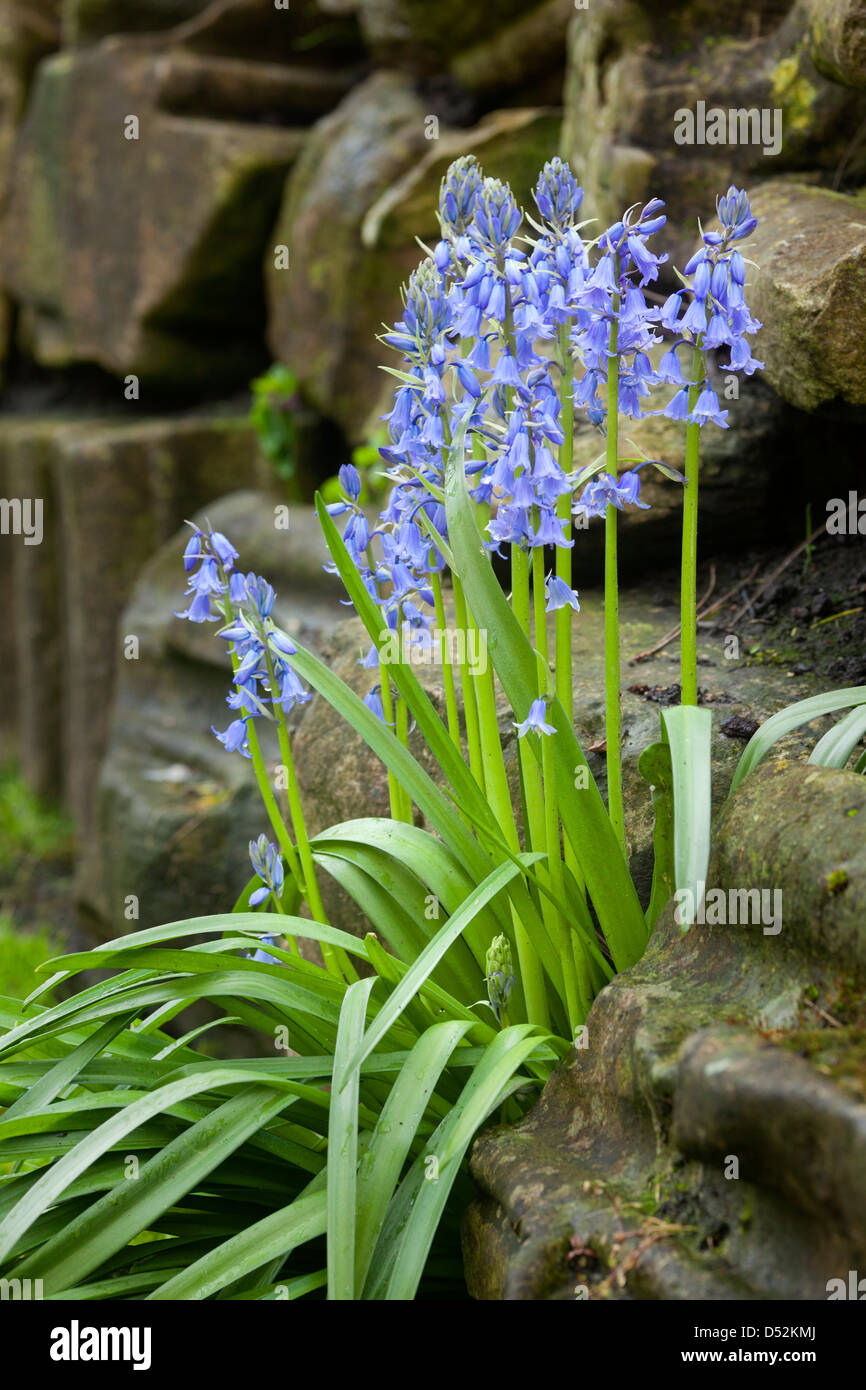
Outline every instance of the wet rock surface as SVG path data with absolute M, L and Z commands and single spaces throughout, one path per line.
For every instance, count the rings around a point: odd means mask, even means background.
M 765 883 L 783 894 L 781 930 L 764 932 L 771 915 L 691 928 L 684 936 L 667 909 L 642 960 L 604 989 L 591 1011 L 582 1045 L 562 1064 L 525 1120 L 511 1128 L 490 1130 L 477 1140 L 470 1165 L 481 1194 L 465 1218 L 464 1243 L 469 1290 L 480 1299 L 826 1299 L 829 1279 L 844 1278 L 866 1255 L 866 1133 L 864 1015 L 866 841 L 859 821 L 866 812 L 866 782 L 850 772 L 795 766 L 774 759 L 746 779 L 721 816 L 709 881 L 728 895 Z M 827 878 L 843 865 L 851 898 L 827 891 Z
M 816 181 L 856 189 L 866 174 L 863 149 L 849 149 L 849 143 L 866 113 L 861 93 L 847 90 L 817 70 L 807 43 L 809 16 L 801 4 L 736 4 L 709 15 L 702 4 L 649 3 L 645 0 L 605 0 L 576 15 L 571 24 L 563 150 L 580 172 L 592 211 L 610 223 L 630 204 L 645 201 L 663 187 L 669 215 L 666 237 L 672 256 L 662 280 L 676 287 L 671 265 L 683 266 L 693 250 L 696 209 L 701 206 L 711 213 L 717 195 L 733 182 L 741 187 L 773 175 L 809 169 Z M 704 117 L 711 111 L 723 111 L 724 126 L 708 135 Z M 682 141 L 674 139 L 681 112 L 692 112 L 694 128 L 681 127 Z M 750 117 L 740 134 L 738 113 L 755 112 L 758 128 Z M 768 123 L 764 135 L 759 128 L 762 111 Z M 737 128 L 728 127 L 731 112 Z
M 850 197 L 784 180 L 756 187 L 751 203 L 759 221 L 750 253 L 759 268 L 754 277 L 751 308 L 764 325 L 758 340 L 768 382 L 779 395 L 804 411 L 822 406 L 866 406 L 866 363 L 863 359 L 864 326 L 859 317 L 866 312 L 866 195 Z

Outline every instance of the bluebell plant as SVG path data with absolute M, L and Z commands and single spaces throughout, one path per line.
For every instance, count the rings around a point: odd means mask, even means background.
M 511 887 L 510 922 L 526 1016 L 543 1027 L 551 1024 L 550 976 L 571 1029 L 582 1021 L 605 975 L 592 939 L 585 845 L 560 816 L 554 746 L 560 725 L 572 733 L 571 630 L 581 605 L 571 581 L 571 550 L 590 518 L 603 518 L 604 531 L 607 812 L 625 877 L 626 846 L 622 796 L 617 518 L 625 508 L 649 506 L 642 497 L 640 469 L 652 465 L 685 484 L 684 555 L 692 556 L 696 488 L 695 439 L 706 422 L 726 423 L 703 366 L 708 349 L 728 348 L 732 369 L 750 372 L 759 367 L 744 344 L 757 327 L 744 302 L 745 264 L 738 246 L 754 227 L 747 196 L 733 188 L 718 202 L 719 231 L 706 231 L 675 292 L 660 308 L 646 297 L 668 259 L 658 243 L 666 223 L 662 200 L 653 197 L 589 240 L 580 215 L 584 195 L 567 164 L 557 157 L 544 166 L 534 191 L 534 214 L 523 215 L 506 183 L 485 177 L 472 155 L 454 162 L 443 180 L 439 202 L 440 239 L 413 272 L 404 291 L 402 316 L 381 340 L 400 355 L 394 398 L 381 455 L 393 488 L 375 521 L 360 504 L 361 478 L 350 463 L 339 470 L 341 497 L 322 510 L 333 561 L 364 617 L 371 642 L 360 662 L 372 675 L 364 706 L 406 750 L 414 700 L 404 674 L 414 646 L 441 651 L 447 737 L 492 811 L 496 852 L 514 856 L 524 848 L 542 857 L 527 886 Z M 325 917 L 293 769 L 286 713 L 311 698 L 295 670 L 296 647 L 273 622 L 274 593 L 264 579 L 237 571 L 238 555 L 225 537 L 196 530 L 186 551 L 191 621 L 224 620 L 219 634 L 229 643 L 235 680 L 228 701 L 235 718 L 216 737 L 252 760 L 282 859 L 318 922 Z M 446 640 L 448 579 L 456 628 L 464 637 L 478 630 L 477 604 L 452 549 L 450 498 L 455 468 L 463 481 L 485 551 L 510 562 L 510 609 L 532 654 L 533 677 L 526 708 L 515 708 L 523 833 L 513 806 L 497 718 L 494 672 L 471 666 Z M 620 417 L 639 419 L 655 410 L 685 421 L 689 462 L 686 479 L 660 460 L 620 456 Z M 290 833 L 264 772 L 256 725 L 264 719 L 275 722 L 288 783 Z M 600 456 L 586 468 L 574 470 L 574 420 L 583 417 L 600 438 Z M 392 819 L 411 825 L 415 812 L 406 785 L 388 765 Z M 683 628 L 683 701 L 692 689 L 693 614 L 690 634 Z M 349 961 L 325 953 L 329 967 L 351 979 Z M 655 404 L 665 384 L 676 388 L 667 406 Z M 679 353 L 684 345 L 693 351 L 686 378 Z M 634 926 L 630 951 L 641 949 Z
M 362 505 L 360 476 L 350 463 L 340 469 L 340 498 L 316 504 L 332 560 L 367 635 L 359 660 L 370 681 L 363 699 L 279 626 L 277 596 L 222 533 L 195 525 L 183 555 L 188 601 L 178 616 L 213 627 L 232 664 L 227 717 L 213 728 L 223 748 L 250 761 L 268 824 L 250 845 L 252 876 L 231 912 L 143 929 L 51 965 L 55 973 L 20 1006 L 0 1000 L 1 1167 L 11 1158 L 0 1201 L 0 1274 L 44 1280 L 46 1297 L 301 1298 L 326 1287 L 328 1299 L 413 1299 L 433 1251 L 437 1268 L 459 1266 L 444 1214 L 474 1135 L 493 1113 L 517 1118 L 571 1046 L 595 996 L 615 972 L 635 964 L 670 893 L 706 875 L 710 803 L 683 811 L 673 777 L 674 850 L 660 837 L 650 904 L 644 914 L 627 863 L 621 800 L 617 529 L 620 512 L 649 505 L 640 488 L 645 467 L 684 483 L 682 708 L 665 711 L 667 743 L 643 751 L 669 781 L 674 762 L 692 789 L 709 765 L 709 712 L 697 709 L 694 584 L 700 431 L 728 424 L 706 369 L 709 352 L 726 354 L 723 369 L 749 375 L 760 367 L 747 342 L 759 327 L 746 306 L 743 243 L 755 226 L 746 193 L 730 188 L 674 294 L 658 308 L 664 212 L 655 198 L 589 238 L 578 181 L 560 158 L 544 165 L 529 214 L 469 156 L 449 168 L 439 196 L 440 237 L 408 281 L 401 318 L 383 337 L 400 358 L 382 455 L 392 489 L 378 516 Z M 360 817 L 309 836 L 294 766 L 289 718 L 316 695 L 328 701 L 388 769 L 391 818 Z M 572 582 L 572 551 L 594 517 L 605 521 L 606 807 L 574 731 L 571 637 L 581 604 Z M 849 757 L 866 729 L 866 688 L 808 700 L 766 722 L 743 754 L 735 783 L 794 725 L 836 709 L 856 706 L 811 759 Z M 686 478 L 662 460 L 620 455 L 619 423 L 657 410 L 685 426 Z M 196 1048 L 201 1032 L 228 1020 L 254 1029 L 282 1054 L 218 1062 Z M 335 879 L 370 926 L 363 940 L 328 922 L 318 875 Z M 441 650 L 444 713 L 416 679 L 411 656 Z M 164 1027 L 200 998 L 224 1014 L 174 1037 Z M 83 970 L 119 972 L 54 1004 L 43 993 Z M 513 799 L 500 731 L 504 696 L 518 754 L 519 792 Z M 575 418 L 600 441 L 598 459 L 574 468 Z M 440 769 L 437 781 L 409 746 L 410 721 Z M 480 632 L 488 633 L 491 667 L 466 655 Z M 263 750 L 276 742 L 282 775 L 273 783 Z M 321 948 L 324 968 L 300 953 L 299 940 Z M 141 1158 L 140 1181 L 128 1182 L 126 1152 Z M 511 566 L 507 598 L 493 562 Z M 20 1144 L 40 1140 L 19 1172 Z

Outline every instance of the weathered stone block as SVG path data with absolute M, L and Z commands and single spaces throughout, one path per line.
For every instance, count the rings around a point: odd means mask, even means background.
M 428 243 L 436 239 L 439 182 L 452 158 L 475 151 L 490 174 L 511 180 L 518 201 L 526 204 L 543 161 L 557 151 L 560 114 L 555 110 L 509 110 L 494 114 L 469 131 L 440 130 L 438 139 L 425 139 L 425 109 L 408 79 L 391 72 L 375 74 L 316 127 L 289 181 L 274 241 L 291 248 L 291 267 L 285 271 L 268 266 L 267 281 L 271 310 L 270 339 L 273 351 L 297 372 L 307 396 L 325 413 L 338 421 L 352 438 L 358 438 L 379 414 L 390 389 L 380 366 L 390 355 L 376 340 L 377 332 L 400 315 L 400 287 L 422 256 L 415 237 Z
M 782 397 L 805 411 L 827 404 L 863 406 L 866 400 L 866 195 L 850 197 L 792 182 L 778 181 L 756 188 L 751 204 L 759 222 L 748 253 L 760 269 L 751 272 L 750 307 L 764 325 L 757 340 L 757 354 L 766 364 L 766 378 Z
M 242 380 L 261 362 L 262 300 L 256 292 L 261 260 L 285 176 L 304 137 L 300 131 L 171 115 L 154 107 L 162 58 L 146 48 L 115 45 L 61 55 L 41 65 L 18 143 L 9 205 L 3 228 L 5 285 L 22 306 L 25 339 L 37 360 L 52 367 L 91 361 L 114 373 L 173 386 L 212 386 L 221 379 Z
M 807 168 L 828 182 L 843 174 L 846 188 L 857 187 L 866 177 L 866 148 L 853 139 L 866 114 L 866 101 L 823 77 L 808 54 L 807 17 L 799 4 L 732 5 L 720 10 L 698 4 L 661 6 L 642 0 L 602 0 L 572 19 L 562 154 L 572 161 L 586 191 L 585 209 L 606 225 L 620 217 L 626 207 L 655 195 L 665 198 L 669 219 L 664 238 L 672 260 L 662 273 L 662 283 L 674 286 L 673 266 L 683 266 L 693 248 L 697 218 L 709 221 L 716 199 L 732 182 L 741 187 L 778 174 Z M 722 111 L 725 123 L 707 122 L 708 112 Z M 683 111 L 695 117 L 691 135 Z
M 135 0 L 134 4 L 126 0 L 62 0 L 63 37 L 65 45 L 74 46 L 95 42 L 108 35 L 129 32 L 150 32 L 169 28 L 199 14 L 209 6 L 212 0 Z
M 819 71 L 832 81 L 853 87 L 866 86 L 866 3 L 862 0 L 805 0 L 809 21 L 809 41 L 811 55 Z

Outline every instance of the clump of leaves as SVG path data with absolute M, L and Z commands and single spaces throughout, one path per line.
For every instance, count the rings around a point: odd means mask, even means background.
M 71 852 L 72 826 L 67 816 L 60 810 L 44 803 L 13 767 L 0 770 L 0 879 L 19 868 L 23 860 L 55 861 L 66 857 Z
M 253 402 L 250 413 L 250 420 L 257 433 L 261 449 L 283 481 L 291 481 L 295 476 L 298 465 L 298 442 L 295 416 L 300 404 L 298 376 L 283 364 L 274 364 L 261 376 L 252 381 Z

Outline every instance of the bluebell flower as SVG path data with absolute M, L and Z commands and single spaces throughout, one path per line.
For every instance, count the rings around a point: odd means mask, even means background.
M 267 952 L 260 947 L 249 958 L 256 962 L 269 964 L 280 965 L 283 963 Z M 273 945 L 277 943 L 278 938 L 273 935 L 265 935 L 260 938 L 262 945 Z M 263 890 L 267 893 L 268 890 Z
M 251 757 L 248 741 L 248 734 L 245 719 L 239 719 L 232 722 L 225 731 L 221 733 L 212 726 L 212 731 L 228 752 L 240 751 L 244 757 Z
M 526 719 L 521 723 L 515 723 L 519 739 L 531 732 L 547 735 L 553 735 L 556 731 L 555 727 L 546 722 L 545 718 L 546 712 L 546 700 L 540 696 L 533 701 Z
M 210 533 L 209 540 L 211 548 L 225 571 L 228 572 L 232 570 L 234 563 L 239 557 L 237 551 L 222 533 L 214 531 Z
M 562 233 L 573 226 L 583 198 L 583 192 L 567 163 L 556 156 L 545 164 L 538 180 L 533 196 L 542 218 L 557 232 Z
M 711 422 L 722 428 L 727 428 L 727 420 L 728 410 L 721 411 L 718 399 L 714 391 L 707 384 L 701 392 L 691 413 L 691 420 L 702 426 L 707 422 Z
M 605 516 L 608 505 L 612 505 L 622 511 L 626 505 L 635 505 L 642 509 L 649 509 L 649 504 L 640 501 L 640 482 L 636 469 L 622 473 L 615 481 L 611 475 L 605 472 L 600 473 L 588 483 L 574 509 L 576 515 L 581 514 L 589 518 Z
M 361 488 L 361 482 L 359 472 L 352 463 L 342 465 L 339 471 L 339 481 L 343 491 L 351 501 L 357 502 L 360 496 Z
M 547 578 L 546 589 L 547 596 L 546 613 L 568 606 L 576 611 L 580 610 L 577 592 L 570 587 L 563 579 L 551 573 Z
M 761 325 L 750 314 L 744 298 L 745 260 L 735 244 L 748 236 L 758 223 L 751 213 L 748 194 L 732 185 L 726 195 L 717 199 L 717 210 L 722 232 L 703 232 L 701 246 L 686 264 L 685 275 L 692 277 L 690 288 L 670 297 L 662 310 L 661 319 L 663 326 L 679 335 L 679 343 L 689 343 L 703 351 L 730 348 L 729 362 L 722 369 L 750 374 L 764 365 L 753 357 L 744 337 L 758 331 Z M 706 377 L 696 384 L 700 389 L 693 412 L 689 413 L 681 390 L 661 413 L 673 419 L 687 420 L 702 426 L 710 421 L 725 429 L 728 411 L 722 411 Z M 681 299 L 690 291 L 691 299 L 685 314 L 679 318 Z M 662 379 L 679 385 L 673 374 L 665 373 Z

